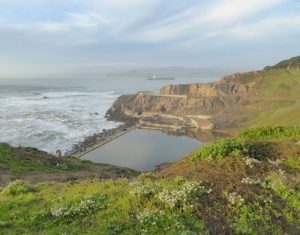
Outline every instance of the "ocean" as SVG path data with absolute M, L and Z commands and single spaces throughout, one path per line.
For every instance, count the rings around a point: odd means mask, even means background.
M 47 152 L 52 153 L 59 148 L 64 152 L 72 148 L 74 144 L 82 140 L 87 136 L 100 132 L 104 129 L 114 128 L 120 124 L 108 121 L 104 118 L 106 112 L 117 97 L 123 94 L 130 94 L 139 91 L 155 91 L 170 83 L 193 83 L 202 81 L 213 80 L 212 78 L 204 78 L 178 79 L 174 81 L 150 81 L 144 78 L 110 78 L 88 79 L 44 79 L 0 79 L 0 142 L 5 142 L 15 146 L 28 146 L 38 148 Z

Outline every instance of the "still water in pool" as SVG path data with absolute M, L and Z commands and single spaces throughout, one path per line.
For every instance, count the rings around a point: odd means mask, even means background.
M 170 135 L 157 131 L 144 130 L 136 129 L 116 139 L 93 151 L 85 155 L 80 159 L 85 160 L 89 160 L 95 163 L 110 164 L 130 168 L 141 171 L 149 171 L 154 170 L 157 165 L 176 161 L 193 150 L 202 145 L 202 143 L 197 140 L 184 136 L 178 136 Z

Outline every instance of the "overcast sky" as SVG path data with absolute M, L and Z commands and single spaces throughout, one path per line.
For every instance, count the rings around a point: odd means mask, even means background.
M 223 67 L 245 69 L 259 69 L 265 65 L 274 63 L 279 60 L 300 54 L 300 0 L 144 0 L 0 0 L 0 77 L 22 75 L 44 74 L 81 68 L 109 66 L 139 67 L 154 66 L 168 66 L 172 65 L 196 67 Z

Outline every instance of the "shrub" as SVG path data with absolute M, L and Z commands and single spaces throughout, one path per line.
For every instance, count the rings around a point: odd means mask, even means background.
M 220 140 L 212 144 L 207 145 L 199 149 L 198 151 L 194 152 L 192 156 L 191 155 L 191 159 L 194 163 L 200 160 L 218 160 L 230 155 L 239 157 L 244 156 L 249 154 L 250 145 L 248 142 L 236 139 L 223 139 L 225 140 Z
M 20 180 L 15 180 L 7 185 L 2 191 L 2 193 L 6 195 L 10 195 L 15 196 L 27 193 L 27 192 L 31 191 L 31 188 L 22 181 Z
M 240 195 L 235 192 L 230 193 L 226 192 L 224 192 L 224 195 L 230 205 L 237 208 L 241 207 L 245 202 L 244 198 Z
M 136 196 L 140 198 L 149 198 L 154 194 L 155 190 L 155 189 L 154 185 L 147 185 L 146 182 L 142 181 L 139 181 L 137 180 L 130 183 L 131 190 L 130 191 L 130 193 L 131 195 Z
M 291 168 L 289 169 L 293 169 L 299 171 L 300 171 L 300 156 L 291 156 L 293 157 L 288 157 L 288 158 L 284 160 L 282 164 L 286 167 Z
M 220 140 L 202 147 L 198 150 L 193 153 L 190 158 L 192 162 L 197 162 L 201 160 L 217 160 L 222 159 L 229 156 L 236 157 L 243 157 L 254 158 L 260 160 L 264 160 L 271 157 L 276 155 L 276 143 L 272 143 L 252 140 L 248 140 L 237 138 L 233 139 L 228 139 Z
M 238 234 L 281 234 L 283 233 L 280 227 L 280 226 L 275 223 L 272 223 L 272 219 L 271 215 L 273 210 L 270 208 L 261 206 L 259 203 L 255 203 L 251 205 L 244 205 L 244 206 L 240 208 L 240 211 L 234 224 L 233 225 L 234 230 Z
M 150 210 L 146 210 L 137 215 L 137 222 L 138 220 L 137 226 L 141 234 L 206 234 L 203 223 L 196 219 L 191 216 L 184 216 L 180 214 L 167 212 L 167 211 Z
M 90 196 L 87 196 L 80 200 L 69 203 L 63 204 L 58 205 L 50 209 L 50 213 L 53 218 L 59 220 L 68 221 L 72 221 L 70 220 L 74 219 L 87 216 L 92 214 L 106 207 L 105 202 L 106 196 L 102 194 L 98 195 L 98 194 Z
M 253 185 L 251 186 L 255 185 L 259 185 L 263 183 L 262 182 L 260 179 L 256 179 L 258 180 L 252 178 L 246 177 L 242 179 L 241 182 L 246 185 Z
M 299 214 L 300 210 L 300 192 L 295 190 L 295 189 L 288 187 L 287 180 L 286 176 L 282 170 L 279 170 L 278 173 L 274 172 L 267 177 L 266 178 L 266 185 L 264 185 L 268 188 L 271 188 L 275 193 L 278 196 L 283 200 L 284 200 L 287 205 L 295 209 Z
M 242 131 L 238 136 L 244 139 L 259 140 L 263 140 L 280 139 L 285 138 L 300 137 L 300 126 L 294 126 L 296 127 L 288 126 L 268 126 L 264 127 L 259 127 L 246 129 Z
M 165 189 L 157 195 L 158 200 L 163 203 L 165 207 L 172 209 L 181 209 L 185 211 L 190 211 L 194 209 L 194 203 L 196 199 L 200 196 L 204 194 L 209 194 L 212 190 L 201 185 L 200 183 L 191 181 L 192 182 L 187 182 L 182 185 L 179 189 L 174 189 L 170 191 Z

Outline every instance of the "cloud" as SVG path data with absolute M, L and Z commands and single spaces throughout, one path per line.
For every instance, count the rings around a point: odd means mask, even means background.
M 224 24 L 242 20 L 249 16 L 250 16 L 268 8 L 272 7 L 281 3 L 286 2 L 286 0 L 261 0 L 241 1 L 223 0 L 219 0 L 215 5 L 211 7 L 203 17 L 206 22 L 211 23 Z
M 97 62 L 115 63 L 124 61 L 141 63 L 145 61 L 169 61 L 179 61 L 183 58 L 191 58 L 191 63 L 209 56 L 206 55 L 222 57 L 231 52 L 232 48 L 242 48 L 246 51 L 253 51 L 248 44 L 252 43 L 261 48 L 267 41 L 270 47 L 277 48 L 278 43 L 285 40 L 291 42 L 291 47 L 298 48 L 296 40 L 291 35 L 299 34 L 299 12 L 294 9 L 299 9 L 300 3 L 294 0 L 254 0 L 248 1 L 226 0 L 208 0 L 204 1 L 192 0 L 92 0 L 86 1 L 82 0 L 0 0 L 0 61 L 4 61 L 2 66 L 10 60 L 12 64 L 26 61 L 45 61 L 45 63 L 89 63 L 89 60 Z M 188 59 L 184 59 L 183 63 L 188 63 Z
M 287 0 L 267 0 L 263 1 L 259 0 L 245 1 L 220 0 L 216 1 L 213 1 L 213 4 L 204 10 L 201 4 L 194 4 L 183 12 L 162 21 L 159 25 L 147 26 L 145 30 L 141 31 L 137 37 L 143 41 L 155 43 L 162 41 L 174 40 L 182 38 L 188 38 L 206 33 L 207 35 L 214 34 L 213 30 L 218 31 L 220 27 L 225 27 L 232 23 L 239 22 L 261 11 L 286 1 Z
M 255 23 L 249 24 L 245 24 L 234 27 L 228 31 L 234 36 L 239 39 L 246 40 L 255 40 L 266 39 L 271 38 L 277 35 L 277 36 L 290 35 L 296 33 L 300 34 L 300 27 L 300 15 L 295 16 L 290 16 L 285 18 L 279 17 L 266 19 Z
M 44 31 L 48 33 L 70 33 L 75 32 L 79 29 L 104 32 L 106 36 L 117 37 L 137 42 L 148 43 L 157 43 L 175 40 L 187 39 L 201 35 L 214 35 L 219 32 L 221 27 L 225 27 L 236 22 L 240 22 L 247 18 L 261 11 L 286 1 L 287 0 L 259 0 L 243 1 L 221 0 L 213 0 L 210 4 L 206 4 L 196 1 L 186 1 L 190 4 L 183 5 L 176 1 L 168 2 L 176 10 L 169 12 L 165 9 L 162 1 L 156 0 L 151 1 L 147 0 L 129 0 L 125 1 L 119 0 L 101 1 L 91 0 L 92 1 L 80 2 L 84 10 L 81 12 L 65 12 L 63 17 L 59 20 L 47 19 L 38 20 L 26 22 L 6 22 L 1 24 L 1 16 L 0 19 L 0 27 L 6 29 L 36 31 Z M 90 37 L 96 37 L 100 34 L 85 34 Z M 95 41 L 95 38 L 90 38 L 85 41 Z M 47 0 L 42 1 L 47 5 Z M 78 0 L 74 2 L 80 5 Z M 237 35 L 239 30 L 237 27 L 236 33 Z M 32 0 L 30 2 L 37 2 Z
M 72 28 L 76 30 L 76 28 L 87 29 L 92 28 L 99 27 L 110 24 L 110 20 L 98 14 L 91 12 L 87 12 L 89 13 L 69 13 L 66 19 L 62 21 L 48 21 L 34 24 L 37 28 L 38 29 L 51 32 L 72 30 Z M 30 25 L 27 26 L 30 27 Z

